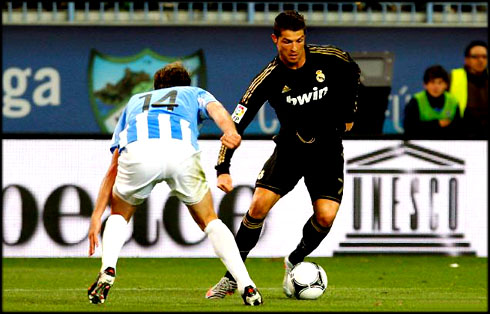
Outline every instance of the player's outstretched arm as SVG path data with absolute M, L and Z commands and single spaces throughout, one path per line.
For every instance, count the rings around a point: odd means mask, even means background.
M 217 179 L 217 187 L 226 193 L 228 193 L 232 191 L 233 189 L 233 183 L 230 174 L 224 173 L 222 174 L 220 174 Z
M 99 247 L 98 235 L 101 229 L 101 218 L 109 203 L 111 197 L 113 184 L 114 184 L 117 173 L 117 169 L 119 152 L 117 148 L 113 154 L 110 166 L 100 186 L 98 195 L 93 212 L 91 217 L 91 221 L 88 235 L 89 239 L 89 256 L 93 255 L 95 251 L 95 247 Z
M 208 113 L 215 122 L 219 128 L 223 131 L 223 135 L 220 139 L 224 146 L 230 149 L 235 149 L 240 145 L 241 141 L 241 137 L 238 133 L 236 129 L 235 125 L 226 109 L 218 102 L 210 102 L 207 106 Z M 232 177 L 227 173 L 222 173 L 218 177 L 217 187 L 226 193 L 228 193 L 233 190 Z
M 241 142 L 241 137 L 238 133 L 236 129 L 235 124 L 227 110 L 222 106 L 222 104 L 216 101 L 214 101 L 207 104 L 207 110 L 209 114 L 214 121 L 224 134 L 220 139 L 223 145 L 224 145 L 228 148 L 233 149 L 237 148 Z

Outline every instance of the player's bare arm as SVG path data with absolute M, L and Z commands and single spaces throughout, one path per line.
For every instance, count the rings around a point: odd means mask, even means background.
M 217 125 L 224 133 L 220 139 L 223 144 L 228 148 L 233 149 L 237 148 L 241 142 L 241 137 L 238 133 L 236 129 L 235 125 L 230 116 L 227 110 L 223 107 L 221 103 L 217 102 L 209 102 L 207 106 L 208 113 Z
M 223 135 L 220 139 L 223 145 L 231 149 L 235 149 L 240 145 L 241 141 L 241 137 L 238 133 L 236 129 L 235 125 L 226 109 L 218 102 L 209 102 L 207 106 L 208 113 L 215 122 L 219 128 L 223 131 Z M 218 176 L 217 187 L 226 193 L 230 193 L 233 189 L 232 179 L 229 174 L 222 174 Z
M 91 221 L 88 235 L 90 244 L 89 249 L 89 256 L 93 255 L 95 251 L 95 247 L 99 247 L 98 235 L 101 229 L 101 218 L 109 203 L 111 197 L 113 184 L 114 184 L 117 173 L 117 162 L 119 154 L 118 148 L 116 149 L 113 154 L 110 166 L 101 184 L 98 195 L 95 205 L 94 210 L 91 217 Z

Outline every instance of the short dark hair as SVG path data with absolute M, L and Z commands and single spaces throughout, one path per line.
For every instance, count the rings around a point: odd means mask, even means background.
M 465 47 L 464 55 L 465 57 L 469 57 L 471 49 L 476 46 L 482 46 L 486 48 L 488 51 L 487 43 L 483 41 L 479 40 L 475 40 L 471 42 L 470 42 L 466 48 Z
M 154 73 L 154 90 L 159 89 L 171 87 L 176 86 L 190 86 L 191 82 L 190 74 L 179 60 L 168 64 Z
M 280 37 L 282 30 L 290 30 L 295 31 L 304 30 L 306 33 L 306 26 L 304 18 L 300 13 L 294 10 L 287 10 L 283 12 L 276 16 L 274 26 L 274 33 L 276 37 Z
M 446 70 L 440 65 L 434 65 L 427 68 L 424 73 L 423 80 L 426 85 L 428 82 L 437 78 L 441 78 L 442 79 L 449 85 L 449 76 Z

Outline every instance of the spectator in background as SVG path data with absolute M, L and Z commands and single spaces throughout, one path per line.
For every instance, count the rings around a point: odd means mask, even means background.
M 461 137 L 461 133 L 462 122 L 457 99 L 447 91 L 449 84 L 449 76 L 446 70 L 440 65 L 433 65 L 425 70 L 423 78 L 424 86 L 424 90 L 414 94 L 412 98 L 405 108 L 404 130 L 406 135 L 410 137 L 423 138 L 448 138 Z
M 487 139 L 488 129 L 488 66 L 487 43 L 477 40 L 470 43 L 465 50 L 464 67 L 451 70 L 450 93 L 454 95 L 459 101 L 460 110 L 467 138 Z

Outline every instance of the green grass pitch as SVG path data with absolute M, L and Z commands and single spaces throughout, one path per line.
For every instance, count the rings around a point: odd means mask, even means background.
M 2 311 L 48 311 L 63 312 L 67 311 L 122 312 L 234 312 L 244 311 L 263 312 L 302 312 L 417 311 L 488 311 L 487 258 L 470 257 L 410 256 L 357 255 L 325 258 L 307 258 L 307 261 L 315 261 L 324 267 L 328 276 L 328 287 L 323 296 L 316 300 L 302 300 L 288 299 L 282 292 L 283 267 L 281 259 L 249 258 L 246 263 L 249 272 L 263 295 L 264 304 L 256 308 L 243 305 L 241 297 L 236 293 L 221 300 L 208 300 L 204 298 L 207 289 L 217 282 L 224 273 L 225 268 L 218 258 L 119 258 L 116 281 L 105 304 L 98 305 L 88 304 L 87 289 L 93 282 L 100 267 L 100 258 L 31 258 L 2 258 Z M 450 264 L 459 264 L 452 268 Z

